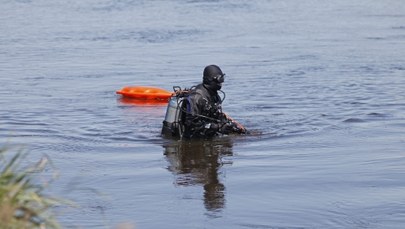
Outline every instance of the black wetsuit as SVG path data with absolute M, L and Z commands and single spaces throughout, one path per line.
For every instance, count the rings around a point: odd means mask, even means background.
M 183 137 L 188 138 L 209 138 L 214 136 L 218 134 L 219 128 L 221 125 L 227 121 L 221 107 L 222 101 L 216 90 L 210 89 L 208 85 L 200 84 L 193 88 L 189 95 L 186 99 L 186 111 L 184 123 L 184 132 Z

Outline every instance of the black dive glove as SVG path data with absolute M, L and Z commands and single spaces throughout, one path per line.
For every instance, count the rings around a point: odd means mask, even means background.
M 213 123 L 208 123 L 204 126 L 206 130 L 217 132 L 224 134 L 229 134 L 231 132 L 232 128 L 228 123 L 221 124 Z
M 236 133 L 241 134 L 245 134 L 247 130 L 239 128 L 237 124 L 235 122 L 229 121 L 222 124 L 213 123 L 209 123 L 205 125 L 205 129 L 208 129 L 212 131 L 218 132 L 224 134 Z
M 223 124 L 219 131 L 220 132 L 224 134 L 227 134 L 236 132 L 237 128 L 236 124 L 235 124 L 232 122 L 225 122 L 227 123 Z
M 228 122 L 221 124 L 217 124 L 213 123 L 211 124 L 211 128 L 215 129 L 218 132 L 224 134 L 228 134 L 234 132 L 238 132 L 234 130 L 238 129 L 237 128 L 237 126 L 232 122 Z

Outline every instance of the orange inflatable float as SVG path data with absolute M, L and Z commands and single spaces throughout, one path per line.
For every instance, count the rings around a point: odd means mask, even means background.
M 119 94 L 123 96 L 123 98 L 128 98 L 141 100 L 145 100 L 149 102 L 153 101 L 154 100 L 161 101 L 165 101 L 167 102 L 170 97 L 171 97 L 173 93 L 163 89 L 155 87 L 137 86 L 128 86 L 126 87 L 125 87 L 120 90 L 116 91 L 116 94 Z

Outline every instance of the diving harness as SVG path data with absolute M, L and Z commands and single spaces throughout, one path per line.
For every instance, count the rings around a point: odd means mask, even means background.
M 183 138 L 185 127 L 184 123 L 186 118 L 186 114 L 190 112 L 187 111 L 187 105 L 185 101 L 187 101 L 188 97 L 193 90 L 195 90 L 195 86 L 188 89 L 189 88 L 182 89 L 178 85 L 173 87 L 174 92 L 172 96 L 169 101 L 166 112 L 165 118 L 163 122 L 162 135 L 169 137 L 178 137 Z M 194 116 L 203 118 L 203 119 L 212 121 L 212 122 L 224 125 L 227 123 L 231 123 L 233 127 L 231 132 L 236 133 L 243 134 L 247 133 L 246 129 L 240 124 L 224 113 L 222 113 L 227 121 L 217 119 L 203 115 L 197 114 L 193 114 Z M 226 96 L 225 92 L 219 90 L 222 94 L 221 103 L 225 100 Z

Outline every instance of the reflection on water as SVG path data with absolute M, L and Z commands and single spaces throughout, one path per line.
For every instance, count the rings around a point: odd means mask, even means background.
M 167 100 L 150 100 L 134 99 L 123 97 L 119 97 L 118 102 L 121 104 L 125 105 L 142 106 L 167 106 L 168 102 Z
M 225 187 L 219 178 L 221 168 L 224 164 L 228 164 L 232 162 L 222 160 L 227 156 L 232 156 L 232 141 L 228 138 L 222 138 L 213 141 L 201 140 L 175 141 L 171 141 L 164 145 L 164 153 L 169 163 L 168 170 L 174 174 L 176 178 L 174 183 L 179 186 L 188 186 L 201 185 L 204 189 L 204 200 L 205 208 L 209 211 L 219 211 L 225 207 Z

